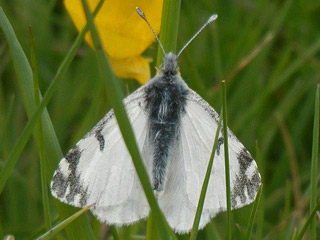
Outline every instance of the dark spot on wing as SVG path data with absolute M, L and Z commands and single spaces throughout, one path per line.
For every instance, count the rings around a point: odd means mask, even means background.
M 66 197 L 68 203 L 74 202 L 76 195 L 80 195 L 80 205 L 82 206 L 86 205 L 87 201 L 87 189 L 85 189 L 80 181 L 80 177 L 76 170 L 81 156 L 81 152 L 78 146 L 74 146 L 65 157 L 66 162 L 68 163 L 68 172 L 66 178 L 59 167 L 58 167 L 52 180 L 52 189 L 56 194 L 58 198 L 62 198 Z M 69 193 L 65 196 L 67 190 L 69 186 Z
M 63 198 L 65 194 L 68 184 L 67 178 L 65 177 L 61 171 L 60 167 L 58 167 L 53 177 L 52 181 L 52 185 L 51 187 L 52 189 L 56 194 L 58 198 Z
M 82 189 L 81 192 L 80 197 L 81 195 L 80 200 L 80 206 L 85 206 L 87 205 L 88 195 L 88 191 L 87 189 L 85 190 Z
M 240 165 L 240 169 L 243 169 L 245 172 L 249 166 L 250 166 L 252 161 L 253 161 L 253 159 L 250 155 L 248 151 L 244 148 L 240 151 L 240 152 L 238 156 L 238 160 Z
M 103 150 L 105 146 L 105 140 L 102 134 L 101 133 L 102 129 L 98 129 L 95 133 L 95 136 L 99 143 L 100 151 L 104 151 Z
M 224 139 L 225 138 L 221 137 L 218 139 L 217 145 L 217 149 L 216 149 L 218 157 L 220 154 L 220 148 L 223 143 L 224 143 Z
M 69 170 L 71 170 L 72 174 L 75 174 L 75 171 L 79 162 L 79 160 L 81 156 L 81 151 L 80 151 L 78 146 L 77 145 L 71 149 L 65 156 L 66 162 L 69 163 Z
M 245 148 L 243 148 L 238 155 L 239 166 L 240 166 L 239 172 L 236 177 L 235 183 L 231 193 L 231 200 L 232 208 L 236 207 L 237 203 L 236 198 L 239 197 L 242 204 L 246 203 L 247 201 L 247 197 L 245 193 L 246 190 L 250 200 L 253 200 L 256 195 L 257 192 L 261 183 L 261 179 L 260 174 L 259 174 L 257 169 L 256 168 L 253 174 L 250 178 L 249 178 L 246 173 L 247 170 L 253 162 L 253 159 Z

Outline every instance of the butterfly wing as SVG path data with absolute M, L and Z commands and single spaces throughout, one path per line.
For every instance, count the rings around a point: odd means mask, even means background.
M 111 224 L 129 224 L 147 216 L 149 212 L 149 207 L 145 197 L 130 156 L 119 129 L 116 119 L 111 109 L 106 115 L 84 138 L 78 142 L 62 160 L 54 174 L 51 184 L 51 188 L 52 194 L 62 202 L 78 207 L 82 207 L 91 204 L 95 204 L 92 210 L 93 214 L 97 216 L 99 220 Z M 132 125 L 139 148 L 146 165 L 148 164 L 149 148 L 147 138 L 147 116 L 143 109 L 144 101 L 144 93 L 142 87 L 124 99 L 124 104 L 129 118 Z
M 173 146 L 168 168 L 168 181 L 170 184 L 166 185 L 166 193 L 161 197 L 160 202 L 163 211 L 167 218 L 170 225 L 176 232 L 183 233 L 188 232 L 191 230 L 202 186 L 211 154 L 219 117 L 215 110 L 195 92 L 191 90 L 188 97 L 184 115 L 182 118 L 180 140 Z M 255 162 L 248 152 L 228 128 L 229 157 L 231 188 L 231 201 L 232 209 L 240 208 L 253 202 L 261 183 L 261 179 Z M 223 135 L 221 130 L 215 156 L 199 227 L 202 228 L 218 213 L 226 210 L 226 192 Z

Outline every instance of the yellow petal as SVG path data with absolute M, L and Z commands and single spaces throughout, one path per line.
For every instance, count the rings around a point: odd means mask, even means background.
M 154 40 L 154 36 L 144 21 L 136 12 L 136 6 L 140 7 L 144 12 L 149 21 L 157 34 L 160 30 L 162 5 L 163 0 L 106 0 L 95 19 L 95 23 L 98 29 L 102 41 L 108 55 L 113 58 L 126 58 L 140 55 Z M 84 26 L 86 22 L 81 0 L 65 0 L 65 5 L 70 15 L 78 30 L 81 30 Z M 89 0 L 88 3 L 92 11 L 100 0 Z M 89 37 L 87 35 L 86 40 L 92 43 Z
M 119 59 L 111 58 L 109 59 L 113 70 L 118 77 L 125 78 L 132 78 L 136 79 L 139 83 L 143 84 L 147 82 L 150 78 L 150 70 L 149 63 L 152 61 L 149 59 L 147 59 L 141 56 L 137 56 L 137 57 L 128 58 L 124 59 Z

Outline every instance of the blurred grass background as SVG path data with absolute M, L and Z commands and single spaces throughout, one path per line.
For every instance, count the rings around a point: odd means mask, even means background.
M 227 79 L 228 115 L 229 126 L 251 153 L 256 157 L 256 145 L 259 146 L 262 161 L 258 163 L 263 175 L 264 189 L 253 234 L 253 239 L 290 239 L 294 229 L 300 227 L 309 213 L 309 194 L 315 91 L 320 78 L 320 2 L 308 0 L 266 1 L 229 0 L 200 1 L 182 1 L 178 39 L 178 50 L 190 38 L 212 13 L 218 13 L 219 17 L 215 24 L 209 27 L 188 47 L 179 60 L 181 73 L 188 85 L 196 91 L 217 110 L 221 109 L 220 80 Z M 93 51 L 84 43 L 47 108 L 64 154 L 99 121 L 110 108 L 109 102 L 104 89 L 105 85 L 98 80 L 98 72 Z M 29 58 L 30 47 L 28 27 L 32 26 L 34 34 L 35 47 L 39 76 L 40 89 L 44 94 L 60 63 L 73 43 L 77 33 L 63 6 L 62 1 L 50 0 L 0 0 L 0 4 L 8 17 L 25 52 Z M 44 230 L 44 217 L 42 203 L 39 157 L 34 142 L 30 140 L 0 196 L 0 237 L 10 234 L 15 235 L 16 239 L 27 239 Z M 16 77 L 7 43 L 0 30 L 0 169 L 25 125 L 27 118 L 16 81 Z M 197 239 L 223 239 L 226 235 L 226 214 L 220 214 L 199 234 Z M 246 229 L 252 205 L 233 212 L 234 223 L 238 227 L 233 227 L 234 239 L 240 239 L 241 231 Z M 133 226 L 122 228 L 119 233 L 124 240 L 128 235 L 145 236 L 145 220 Z M 124 92 L 133 91 L 140 85 L 132 80 L 123 80 L 122 84 Z M 100 235 L 100 224 L 88 213 L 96 236 Z M 156 60 L 156 43 L 144 54 Z M 50 203 L 52 218 L 59 220 L 51 199 Z M 151 68 L 154 73 L 155 60 Z M 319 231 L 319 217 L 316 224 Z M 59 238 L 64 239 L 62 233 Z

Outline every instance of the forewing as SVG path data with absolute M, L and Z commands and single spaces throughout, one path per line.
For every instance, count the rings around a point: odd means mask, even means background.
M 131 157 L 128 151 L 121 134 L 115 117 L 112 109 L 83 139 L 79 141 L 73 149 L 63 158 L 54 174 L 51 184 L 51 190 L 53 195 L 61 201 L 77 207 L 81 207 L 91 204 L 95 204 L 92 212 L 102 221 L 119 225 L 126 224 L 136 221 L 148 215 L 149 208 L 133 165 Z M 143 89 L 140 88 L 125 99 L 124 104 L 129 118 L 132 125 L 139 148 L 145 162 L 151 162 L 146 159 L 150 154 L 148 153 L 149 149 L 147 141 L 147 116 L 143 109 L 144 101 Z

